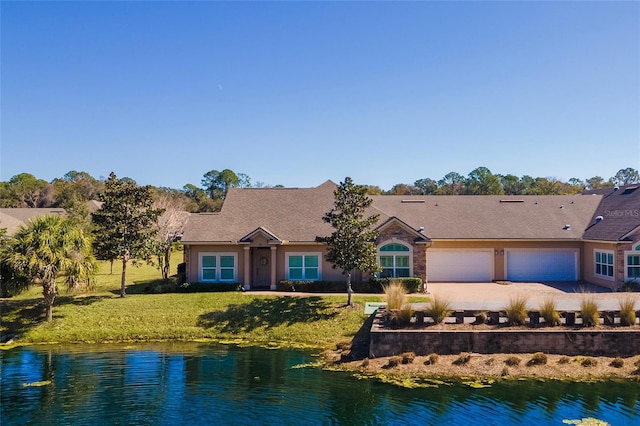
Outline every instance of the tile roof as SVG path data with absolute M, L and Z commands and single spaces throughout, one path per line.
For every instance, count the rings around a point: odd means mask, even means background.
M 584 234 L 584 239 L 614 241 L 624 240 L 628 234 L 640 227 L 640 185 L 636 184 L 634 185 L 628 185 L 617 188 L 607 188 L 591 191 L 585 191 L 585 196 L 589 196 L 589 194 L 595 194 L 602 197 L 602 201 L 592 217 L 589 225 Z
M 396 196 L 372 196 L 373 202 L 368 214 L 380 214 L 379 225 L 394 217 L 417 230 L 424 226 L 424 236 L 433 239 L 492 239 L 573 240 L 580 239 L 599 205 L 602 195 L 539 196 Z M 336 187 L 335 183 L 328 181 L 316 188 L 230 189 L 220 214 L 193 214 L 186 226 L 182 241 L 186 243 L 236 242 L 261 227 L 282 241 L 297 242 L 314 242 L 317 236 L 328 236 L 332 231 L 332 227 L 321 219 L 333 206 L 333 193 Z

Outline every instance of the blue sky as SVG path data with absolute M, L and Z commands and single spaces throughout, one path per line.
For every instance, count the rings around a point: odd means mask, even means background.
M 71 170 L 86 171 L 98 178 L 113 172 L 141 183 L 179 188 L 188 183 L 199 185 L 205 172 L 228 168 L 265 184 L 306 187 L 350 176 L 357 182 L 385 188 L 427 177 L 439 179 L 451 170 L 465 175 L 480 165 L 495 173 L 583 179 L 598 175 L 608 178 L 624 167 L 640 168 L 640 2 L 82 2 L 0 2 L 1 22 L 1 110 L 0 181 L 24 171 L 49 181 Z

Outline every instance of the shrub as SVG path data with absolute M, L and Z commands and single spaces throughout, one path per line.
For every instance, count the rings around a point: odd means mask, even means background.
M 640 359 L 639 359 L 635 361 L 633 365 L 636 367 L 640 368 Z
M 488 321 L 488 315 L 486 311 L 480 311 L 475 314 L 475 324 L 486 324 Z
M 561 324 L 560 314 L 557 310 L 556 302 L 552 297 L 548 297 L 540 304 L 539 308 L 541 317 L 544 319 L 546 325 L 551 326 L 557 326 Z
M 501 372 L 500 376 L 505 377 L 503 376 L 507 376 L 509 375 L 509 371 L 507 367 L 508 366 L 504 366 Z
M 494 364 L 495 363 L 495 359 L 492 357 L 490 358 L 489 358 L 485 361 L 485 365 L 490 366 Z
M 585 357 L 581 359 L 580 364 L 584 367 L 592 367 L 597 365 L 597 360 L 593 358 L 589 357 Z
M 435 353 L 430 353 L 432 354 L 428 355 L 427 359 L 424 364 L 427 365 L 434 365 L 438 362 L 439 358 L 439 355 Z
M 370 282 L 372 286 L 380 288 L 381 292 L 387 286 L 393 282 L 399 282 L 404 286 L 406 293 L 411 293 L 422 292 L 422 281 L 420 278 L 412 277 L 408 277 L 404 278 L 373 278 Z
M 528 299 L 524 296 L 516 296 L 511 298 L 509 303 L 505 309 L 505 312 L 507 319 L 509 325 L 523 325 L 526 323 L 527 313 L 527 305 Z
M 398 356 L 393 356 L 389 358 L 387 365 L 387 367 L 391 368 L 394 367 L 398 366 L 402 361 L 402 357 Z
M 640 292 L 640 282 L 636 280 L 627 280 L 622 287 L 618 289 L 618 291 L 623 292 Z
M 415 358 L 415 354 L 412 352 L 407 352 L 400 355 L 402 359 L 402 364 L 412 364 Z
M 219 292 L 242 291 L 242 283 L 184 283 L 178 287 L 177 286 L 176 292 L 183 293 L 206 292 Z
M 504 361 L 507 366 L 517 366 L 521 363 L 521 359 L 518 357 L 513 355 L 508 357 Z
M 565 356 L 563 356 L 558 360 L 558 364 L 567 364 L 572 360 L 569 357 Z
M 620 324 L 626 326 L 630 326 L 635 325 L 636 321 L 636 314 L 635 309 L 636 299 L 630 295 L 620 300 L 619 299 L 620 319 Z
M 458 358 L 455 360 L 453 362 L 454 365 L 464 365 L 469 363 L 471 359 L 471 354 L 467 353 L 460 353 Z
M 368 358 L 364 358 L 362 362 L 361 366 L 365 368 L 369 366 L 370 362 L 369 358 L 367 357 Z
M 622 368 L 624 365 L 624 361 L 622 358 L 618 357 L 611 361 L 610 366 L 616 368 Z
M 393 281 L 384 287 L 385 298 L 387 305 L 387 310 L 398 310 L 403 307 L 406 295 L 406 290 L 402 284 L 398 281 Z
M 405 326 L 409 325 L 414 314 L 414 310 L 412 309 L 410 305 L 403 305 L 402 308 L 389 311 L 389 317 L 392 324 L 396 326 Z
M 584 327 L 595 327 L 599 322 L 599 309 L 596 301 L 593 296 L 584 296 L 581 301 L 580 308 L 580 315 L 582 319 L 582 323 Z
M 431 303 L 425 312 L 427 316 L 430 316 L 433 320 L 435 324 L 439 324 L 443 322 L 451 313 L 451 304 L 450 300 L 444 297 L 439 297 L 433 296 Z
M 529 366 L 542 365 L 546 365 L 547 363 L 547 355 L 541 352 L 536 352 L 538 353 L 533 354 L 532 358 L 528 361 L 527 365 Z

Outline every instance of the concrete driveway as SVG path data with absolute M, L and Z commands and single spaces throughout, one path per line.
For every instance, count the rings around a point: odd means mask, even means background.
M 528 309 L 536 309 L 540 302 L 550 297 L 555 301 L 559 310 L 579 310 L 582 297 L 593 297 L 597 302 L 600 310 L 618 310 L 620 300 L 630 294 L 640 301 L 640 293 L 618 293 L 605 288 L 589 284 L 573 283 L 508 283 L 504 284 L 492 283 L 429 283 L 427 289 L 430 295 L 436 297 L 441 296 L 449 299 L 453 308 L 457 310 L 499 310 L 504 309 L 512 298 L 518 296 L 525 296 L 528 300 Z

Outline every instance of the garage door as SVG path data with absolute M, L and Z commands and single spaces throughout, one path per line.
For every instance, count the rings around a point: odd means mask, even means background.
M 578 255 L 578 251 L 547 251 L 543 250 L 537 251 L 511 251 L 507 250 L 506 257 L 507 279 L 513 281 L 578 281 L 578 274 L 577 264 Z
M 492 280 L 492 269 L 493 256 L 492 252 L 486 251 L 432 251 L 428 250 L 427 255 L 428 282 L 488 282 Z

